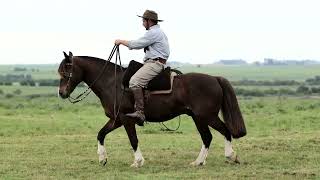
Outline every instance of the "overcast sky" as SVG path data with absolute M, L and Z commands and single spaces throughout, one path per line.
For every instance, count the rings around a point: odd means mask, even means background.
M 223 59 L 243 59 L 251 62 L 256 61 L 261 61 L 265 58 L 288 59 L 320 59 L 320 1 L 314 0 L 196 0 L 184 1 L 162 0 L 116 0 L 112 1 L 104 0 L 1 0 L 0 4 L 0 64 L 36 64 L 59 63 L 63 58 L 63 51 L 72 51 L 74 55 L 85 55 L 103 58 L 107 58 L 114 44 L 114 39 L 136 39 L 145 33 L 141 19 L 135 15 L 142 15 L 146 9 L 154 10 L 159 13 L 159 18 L 165 21 L 159 24 L 169 38 L 171 53 L 169 61 L 175 61 L 195 63 L 211 63 Z M 120 48 L 122 61 L 125 63 L 132 59 L 140 60 L 144 57 L 143 51 L 129 50 L 123 46 Z

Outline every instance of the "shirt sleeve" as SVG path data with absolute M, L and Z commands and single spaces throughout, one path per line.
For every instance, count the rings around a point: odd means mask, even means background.
M 154 43 L 156 38 L 156 34 L 152 31 L 151 32 L 150 30 L 146 32 L 143 37 L 140 38 L 136 40 L 132 40 L 128 42 L 128 48 L 131 49 L 141 49 L 146 47 Z

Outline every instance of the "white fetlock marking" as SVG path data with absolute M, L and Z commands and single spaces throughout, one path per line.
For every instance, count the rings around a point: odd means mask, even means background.
M 229 162 L 240 163 L 239 158 L 234 150 L 233 150 L 231 142 L 225 139 L 225 156 Z
M 208 148 L 205 148 L 205 144 L 204 146 L 203 144 L 199 154 L 197 158 L 194 162 L 191 163 L 191 165 L 205 165 L 207 156 L 208 154 Z
M 139 146 L 136 151 L 134 153 L 134 161 L 132 165 L 131 166 L 131 167 L 135 167 L 137 168 L 143 166 L 144 162 L 144 159 L 141 152 Z
M 226 139 L 225 140 L 225 157 L 229 158 L 232 157 L 233 153 L 234 155 L 234 150 L 233 150 L 231 142 Z
M 106 160 L 107 156 L 106 151 L 104 146 L 100 144 L 99 140 L 98 143 L 98 148 L 97 153 L 99 156 L 99 162 L 101 162 L 105 160 Z

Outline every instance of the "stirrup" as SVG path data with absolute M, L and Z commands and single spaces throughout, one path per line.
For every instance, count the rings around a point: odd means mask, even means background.
M 145 116 L 143 111 L 134 111 L 136 112 L 126 114 L 126 116 L 130 117 L 135 118 L 137 123 L 139 126 L 143 126 L 145 120 Z

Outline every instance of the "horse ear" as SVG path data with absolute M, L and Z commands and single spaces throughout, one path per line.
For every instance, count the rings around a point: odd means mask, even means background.
M 73 57 L 73 53 L 69 51 L 69 58 L 71 59 Z
M 65 59 L 69 59 L 68 54 L 67 56 L 66 52 L 63 51 L 63 52 Z

